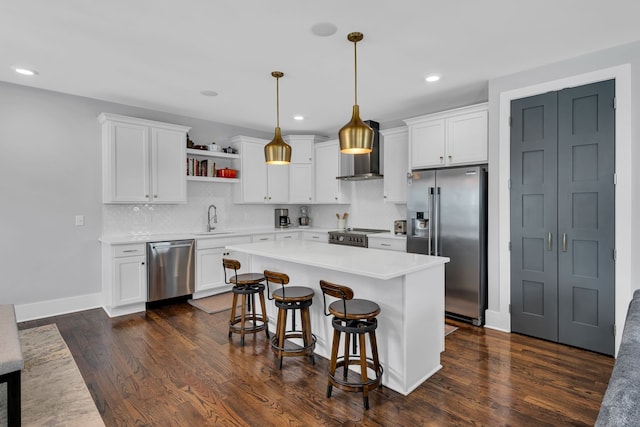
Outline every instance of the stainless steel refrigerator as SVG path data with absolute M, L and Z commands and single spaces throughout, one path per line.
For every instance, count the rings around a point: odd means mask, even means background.
M 487 305 L 487 174 L 486 166 L 472 166 L 427 170 L 414 170 L 408 179 L 407 206 L 407 252 L 450 257 L 450 262 L 445 265 L 445 311 L 447 316 L 470 322 L 478 326 L 484 324 L 484 315 Z

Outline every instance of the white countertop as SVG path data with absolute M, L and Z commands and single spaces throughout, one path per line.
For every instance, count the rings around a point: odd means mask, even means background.
M 402 276 L 412 272 L 430 268 L 449 262 L 449 258 L 431 256 L 393 251 L 389 251 L 328 244 L 322 244 L 301 240 L 288 240 L 286 241 L 269 241 L 245 244 L 227 245 L 227 249 L 280 260 L 379 279 L 386 280 Z
M 243 229 L 225 229 L 215 230 L 211 233 L 199 232 L 164 233 L 160 234 L 116 235 L 102 236 L 99 240 L 104 243 L 113 244 L 124 244 L 140 242 L 150 242 L 191 239 L 206 239 L 232 237 L 273 233 L 301 232 L 305 231 L 310 232 L 320 232 L 325 233 L 336 229 L 313 227 L 290 227 L 286 228 L 265 228 Z

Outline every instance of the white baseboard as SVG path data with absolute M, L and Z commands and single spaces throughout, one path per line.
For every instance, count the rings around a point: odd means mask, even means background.
M 102 307 L 102 293 L 95 293 L 65 298 L 38 302 L 34 303 L 19 305 L 15 305 L 16 317 L 17 322 L 21 322 L 49 317 Z
M 488 328 L 510 333 L 511 331 L 511 322 L 509 313 L 498 312 L 490 310 L 485 310 L 485 327 Z
M 136 313 L 143 312 L 147 311 L 146 310 L 146 303 L 142 302 L 144 303 L 140 303 L 130 304 L 125 306 L 117 307 L 103 306 L 102 308 L 110 318 Z

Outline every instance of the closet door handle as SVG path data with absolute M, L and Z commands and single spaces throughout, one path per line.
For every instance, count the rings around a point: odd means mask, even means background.
M 547 239 L 547 245 L 548 251 L 551 251 L 552 249 L 552 233 L 550 232 L 548 232 Z
M 563 252 L 567 252 L 567 234 L 565 233 L 563 233 L 562 242 L 562 250 Z

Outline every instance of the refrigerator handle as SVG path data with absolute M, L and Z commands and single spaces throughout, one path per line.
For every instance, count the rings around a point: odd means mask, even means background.
M 429 197 L 428 204 L 428 218 L 429 222 L 428 235 L 428 246 L 427 255 L 434 255 L 432 244 L 432 238 L 433 216 L 434 194 L 434 187 L 429 187 L 428 190 Z
M 440 242 L 439 230 L 440 198 L 440 187 L 436 187 L 435 190 L 434 200 L 435 202 L 433 211 L 434 217 L 433 221 L 434 239 L 434 248 L 433 255 L 438 256 L 440 255 L 440 250 L 439 246 Z

